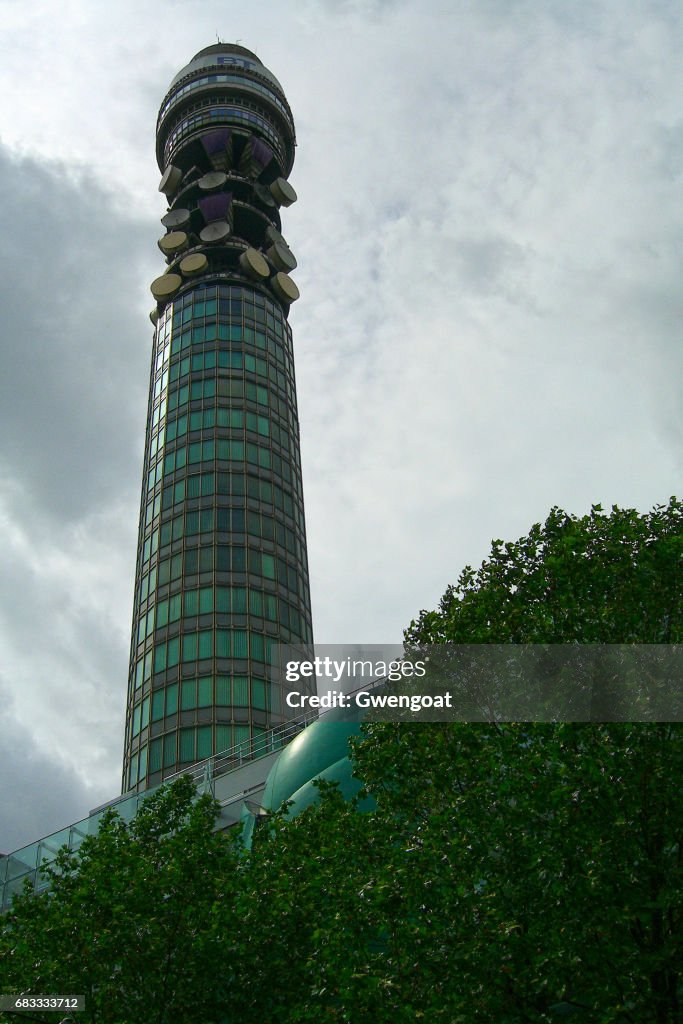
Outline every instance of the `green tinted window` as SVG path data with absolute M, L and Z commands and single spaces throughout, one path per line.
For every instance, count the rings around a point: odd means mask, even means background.
M 197 654 L 197 634 L 195 633 L 184 634 L 183 641 L 183 662 L 192 661 L 196 660 Z
M 252 682 L 252 700 L 255 707 L 262 710 L 266 710 L 266 683 L 262 680 L 254 679 Z
M 213 752 L 212 747 L 212 730 L 210 725 L 198 727 L 197 734 L 197 747 L 196 756 L 198 760 L 210 757 Z
M 164 690 L 158 690 L 154 692 L 152 702 L 152 721 L 158 721 L 164 716 Z
M 179 637 L 173 637 L 168 642 L 167 663 L 167 667 L 172 667 L 179 663 Z
M 193 709 L 196 705 L 196 680 L 192 679 L 190 680 L 184 680 L 181 685 L 181 710 L 188 710 Z
M 217 753 L 229 750 L 232 744 L 232 730 L 230 726 L 224 725 L 217 725 L 216 730 L 216 749 Z
M 150 743 L 149 758 L 149 766 L 150 774 L 160 770 L 162 765 L 162 739 L 158 738 Z
M 203 630 L 198 635 L 198 655 L 199 659 L 207 659 L 213 656 L 213 630 Z
M 170 767 L 176 762 L 176 733 L 174 732 L 164 737 L 163 748 L 163 763 L 164 767 Z
M 217 630 L 215 634 L 216 640 L 216 657 L 230 657 L 230 633 L 226 630 Z
M 233 680 L 233 705 L 246 708 L 249 704 L 249 682 L 247 677 L 241 676 L 235 676 Z
M 178 712 L 178 683 L 174 683 L 166 688 L 166 715 L 169 716 Z
M 212 705 L 213 701 L 213 680 L 211 676 L 198 679 L 198 694 L 197 701 L 198 707 L 208 707 Z
M 191 762 L 195 760 L 195 733 L 194 729 L 184 729 L 180 731 L 180 745 L 179 760 L 182 762 Z

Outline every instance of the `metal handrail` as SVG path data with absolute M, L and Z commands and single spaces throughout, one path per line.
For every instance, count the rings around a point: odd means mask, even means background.
M 276 751 L 282 744 L 282 740 L 292 739 L 308 725 L 319 718 L 316 711 L 309 711 L 299 716 L 277 725 L 255 737 L 250 737 L 225 750 L 177 771 L 163 779 L 164 784 L 188 774 L 196 779 L 208 777 L 213 778 L 225 771 L 236 770 L 247 761 L 251 761 Z M 226 767 L 232 763 L 232 768 Z

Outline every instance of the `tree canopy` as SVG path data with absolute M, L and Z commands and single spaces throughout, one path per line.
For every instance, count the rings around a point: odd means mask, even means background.
M 635 643 L 664 644 L 679 643 L 683 637 L 683 503 L 672 497 L 668 504 L 655 507 L 649 514 L 639 514 L 636 510 L 613 507 L 607 515 L 599 504 L 581 518 L 554 507 L 543 524 L 534 524 L 527 535 L 514 542 L 493 541 L 491 553 L 477 570 L 467 565 L 456 584 L 448 587 L 436 611 L 423 611 L 405 633 L 407 642 L 422 644 L 449 642 L 466 643 Z
M 227 908 L 233 905 L 238 853 L 235 843 L 214 831 L 217 809 L 209 795 L 197 799 L 191 778 L 185 777 L 149 796 L 133 821 L 128 824 L 113 811 L 106 812 L 97 834 L 87 837 L 76 853 L 63 849 L 54 863 L 43 869 L 50 889 L 37 894 L 28 891 L 15 897 L 11 910 L 2 920 L 0 936 L 0 989 L 5 993 L 85 994 L 87 1011 L 76 1019 L 101 1022 L 191 1022 L 211 1018 L 216 1009 L 216 966 L 224 952 L 223 938 L 215 925 L 214 909 L 218 903 Z
M 235 834 L 215 832 L 217 807 L 209 797 L 197 798 L 187 778 L 152 795 L 130 825 L 111 815 L 76 854 L 63 853 L 50 875 L 50 893 L 20 896 L 0 926 L 0 990 L 86 993 L 84 1022 L 194 1024 L 332 1024 L 433 1022 L 447 1024 L 562 1024 L 679 1024 L 683 1017 L 683 806 L 679 793 L 683 762 L 683 733 L 678 723 L 405 724 L 372 722 L 353 743 L 353 767 L 375 807 L 363 815 L 330 784 L 322 784 L 320 801 L 292 820 L 279 810 L 258 827 L 251 850 L 244 850 Z M 491 643 L 530 642 L 679 643 L 681 638 L 681 504 L 673 501 L 645 516 L 616 509 L 577 519 L 557 510 L 516 544 L 496 543 L 480 570 L 466 569 L 434 612 L 422 612 L 405 634 L 411 644 L 459 641 Z

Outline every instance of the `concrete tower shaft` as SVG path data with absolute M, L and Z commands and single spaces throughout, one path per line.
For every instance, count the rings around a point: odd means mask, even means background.
M 312 634 L 292 338 L 287 313 L 300 293 L 290 275 L 297 263 L 282 235 L 280 211 L 297 199 L 287 179 L 294 161 L 294 121 L 281 85 L 254 53 L 238 45 L 218 43 L 199 52 L 174 79 L 162 103 L 157 124 L 157 157 L 162 175 L 159 188 L 169 203 L 158 244 L 166 262 L 166 271 L 152 283 L 154 334 L 137 561 L 122 790 L 148 788 L 197 761 L 241 744 L 241 758 L 260 753 L 269 729 L 285 719 L 278 690 L 269 682 L 270 647 L 276 642 L 310 645 Z

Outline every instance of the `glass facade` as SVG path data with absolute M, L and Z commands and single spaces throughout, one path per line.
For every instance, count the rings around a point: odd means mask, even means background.
M 255 753 L 267 731 L 287 718 L 269 681 L 270 650 L 274 643 L 312 644 L 312 633 L 292 337 L 287 317 L 289 307 L 272 285 L 273 266 L 256 281 L 241 258 L 261 230 L 260 260 L 266 261 L 268 228 L 280 229 L 276 203 L 270 216 L 244 217 L 249 241 L 234 222 L 218 247 L 201 243 L 202 187 L 198 179 L 212 171 L 208 145 L 205 166 L 197 168 L 197 138 L 175 156 L 178 183 L 168 209 L 183 208 L 196 223 L 188 228 L 183 254 L 169 255 L 164 284 L 174 276 L 173 295 L 158 300 L 151 371 L 133 617 L 122 791 L 147 789 L 185 767 L 247 741 Z M 285 142 L 280 139 L 252 174 L 255 191 L 289 172 L 277 153 L 287 151 Z M 226 102 L 240 75 L 223 75 L 212 124 L 232 115 Z M 231 119 L 229 155 L 236 160 L 255 138 Z M 192 91 L 192 62 L 164 102 L 163 114 Z M 202 273 L 184 274 L 182 258 L 188 252 L 202 255 Z M 180 122 L 167 118 L 162 153 Z M 194 72 L 201 87 L 207 81 L 205 56 Z M 245 172 L 237 167 L 233 175 L 245 190 Z M 228 166 L 223 188 L 232 188 Z

